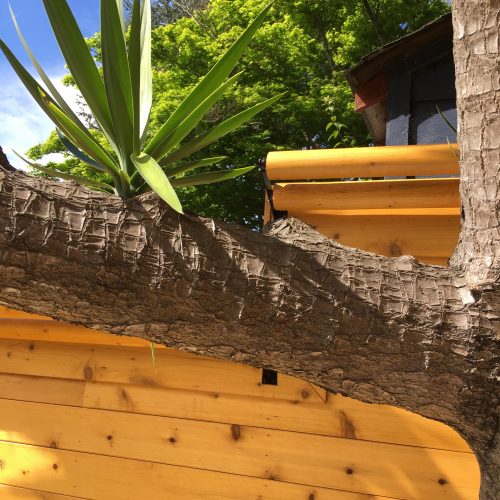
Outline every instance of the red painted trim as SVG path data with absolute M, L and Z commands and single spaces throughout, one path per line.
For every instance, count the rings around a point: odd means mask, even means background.
M 363 112 L 365 109 L 378 103 L 387 97 L 387 90 L 388 86 L 386 74 L 379 74 L 363 85 L 356 88 L 355 95 L 355 112 Z

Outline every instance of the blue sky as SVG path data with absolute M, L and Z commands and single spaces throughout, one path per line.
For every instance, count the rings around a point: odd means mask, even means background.
M 0 144 L 4 149 L 12 163 L 17 166 L 21 166 L 12 153 L 10 147 L 22 152 L 45 139 L 54 127 L 52 123 L 39 109 L 21 83 L 0 51 Z M 9 0 L 12 6 L 22 31 L 31 49 L 51 79 L 58 83 L 66 73 L 63 58 L 59 50 L 44 10 L 42 0 Z M 18 38 L 11 19 L 8 7 L 8 0 L 0 0 L 0 37 L 35 77 L 36 74 Z M 84 36 L 90 36 L 99 30 L 99 0 L 68 0 Z M 75 94 L 69 89 L 63 93 L 69 102 L 74 103 Z

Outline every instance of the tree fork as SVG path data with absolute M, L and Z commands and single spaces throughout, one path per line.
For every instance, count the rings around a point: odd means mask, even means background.
M 455 45 L 462 173 L 461 189 L 464 219 L 461 239 L 449 269 L 423 265 L 411 257 L 388 258 L 345 247 L 328 240 L 303 223 L 293 219 L 275 221 L 262 235 L 238 226 L 174 213 L 152 194 L 126 201 L 88 190 L 70 183 L 60 183 L 0 169 L 0 304 L 115 333 L 146 338 L 176 348 L 273 369 L 308 380 L 323 387 L 363 401 L 395 405 L 454 426 L 469 443 L 480 461 L 483 499 L 497 499 L 500 495 L 500 455 L 498 431 L 499 248 L 498 175 L 500 155 L 498 28 L 499 2 L 462 0 L 454 4 Z

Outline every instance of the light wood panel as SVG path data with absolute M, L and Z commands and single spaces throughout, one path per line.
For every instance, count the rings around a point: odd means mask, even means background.
M 156 367 L 152 364 L 150 348 L 114 347 L 98 345 L 68 344 L 49 342 L 20 341 L 0 339 L 0 371 L 4 373 L 93 381 L 114 382 L 137 385 L 233 394 L 290 400 L 303 400 L 305 404 L 320 402 L 325 398 L 325 391 L 321 389 L 312 390 L 309 383 L 280 374 L 278 386 L 261 384 L 262 371 L 245 365 L 235 365 L 230 374 L 218 360 L 189 354 L 171 349 L 164 349 L 156 352 Z
M 83 497 L 77 497 L 44 492 L 37 490 L 32 490 L 24 488 L 9 486 L 0 484 L 0 498 L 3 500 L 81 500 Z
M 290 210 L 297 212 L 313 210 L 347 210 L 370 209 L 394 209 L 453 208 L 458 209 L 460 204 L 459 191 L 459 178 L 449 179 L 425 179 L 343 182 L 313 182 L 291 183 L 278 183 L 274 185 L 273 194 L 273 202 L 276 209 L 285 211 Z
M 254 398 L 216 393 L 151 388 L 118 384 L 86 383 L 84 398 L 81 394 L 81 381 L 76 381 L 0 374 L 0 397 L 6 399 L 57 404 L 134 413 L 243 425 L 321 435 L 433 448 L 453 451 L 472 452 L 464 440 L 452 429 L 442 424 L 394 407 L 382 405 L 369 405 L 338 395 L 330 395 L 326 403 L 307 404 L 264 398 Z M 61 392 L 61 382 L 65 390 Z
M 116 335 L 89 329 L 82 326 L 72 325 L 67 323 L 46 319 L 39 320 L 28 317 L 17 316 L 16 311 L 11 317 L 11 311 L 7 310 L 0 310 L 0 338 L 4 338 L 24 340 L 36 340 L 56 342 L 131 347 L 145 347 L 150 348 L 150 342 L 140 338 Z M 156 349 L 163 349 L 165 346 L 156 344 Z
M 52 319 L 46 316 L 35 314 L 29 313 L 8 308 L 5 306 L 0 305 L 0 318 L 13 318 L 34 319 L 47 320 Z
M 439 483 L 446 480 L 446 491 L 458 498 L 474 498 L 479 484 L 478 467 L 473 455 L 469 454 L 380 443 L 375 443 L 235 425 L 219 424 L 187 420 L 21 402 L 0 400 L 1 429 L 0 440 L 4 441 L 167 464 L 321 487 L 401 498 L 435 498 L 442 494 L 443 486 Z
M 204 500 L 208 499 L 247 500 L 258 498 L 262 500 L 373 500 L 379 497 L 286 483 L 272 480 L 267 480 L 141 461 L 24 445 L 0 442 L 0 454 L 4 464 L 0 471 L 0 483 L 70 495 L 75 495 L 98 500 L 130 500 L 147 499 Z
M 458 159 L 456 155 L 457 145 L 439 144 L 440 145 L 390 146 L 335 149 L 324 149 L 272 152 L 268 154 L 266 164 L 267 173 L 270 180 L 291 181 L 289 180 L 327 179 L 383 177 L 388 176 L 423 176 L 459 174 L 459 168 Z
M 385 209 L 381 208 L 375 209 L 360 209 L 338 210 L 307 210 L 299 212 L 311 215 L 323 215 L 332 217 L 337 216 L 434 216 L 460 216 L 460 207 L 439 208 L 403 208 Z
M 460 230 L 460 221 L 458 216 L 401 216 L 397 215 L 384 217 L 380 216 L 333 216 L 321 214 L 296 212 L 291 209 L 289 216 L 297 217 L 307 223 L 326 236 L 335 240 L 344 245 L 388 256 L 413 255 L 421 257 L 437 257 L 448 258 L 457 244 Z
M 77 406 L 83 406 L 85 389 L 85 382 L 78 380 L 71 380 L 63 379 L 0 373 L 0 398 L 62 405 Z M 1 369 L 3 363 L 0 364 Z

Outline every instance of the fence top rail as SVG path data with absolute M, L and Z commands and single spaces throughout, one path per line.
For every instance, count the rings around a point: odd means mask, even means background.
M 439 144 L 435 145 L 420 145 L 388 146 L 353 148 L 270 152 L 267 157 L 266 164 L 267 175 L 271 181 L 286 180 L 306 180 L 408 176 L 454 175 L 459 174 L 459 163 L 457 155 L 458 148 L 456 144 Z

